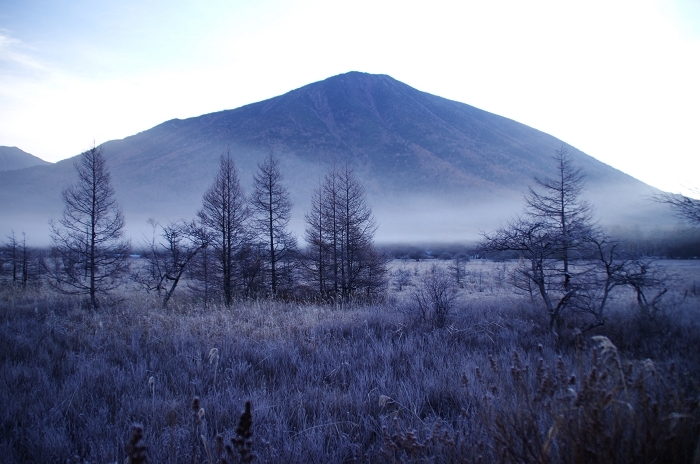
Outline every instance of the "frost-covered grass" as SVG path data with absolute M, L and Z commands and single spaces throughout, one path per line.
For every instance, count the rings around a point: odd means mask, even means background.
M 515 295 L 499 275 L 504 263 L 467 262 L 470 275 L 446 327 L 438 330 L 416 321 L 406 309 L 409 289 L 391 292 L 385 303 L 366 306 L 335 307 L 275 302 L 242 302 L 231 308 L 203 308 L 181 297 L 166 312 L 156 298 L 133 292 L 95 312 L 84 310 L 76 300 L 49 293 L 4 291 L 0 296 L 0 456 L 7 462 L 123 462 L 134 422 L 143 425 L 143 442 L 150 462 L 206 462 L 215 452 L 217 434 L 233 437 L 246 401 L 252 404 L 254 450 L 259 462 L 687 462 L 699 459 L 700 415 L 700 296 L 693 290 L 698 268 L 678 262 L 678 273 L 666 312 L 649 321 L 638 315 L 633 302 L 621 299 L 611 309 L 608 323 L 593 333 L 556 341 L 548 333 L 548 322 L 537 301 Z M 391 266 L 421 266 L 418 275 L 432 263 L 396 262 Z

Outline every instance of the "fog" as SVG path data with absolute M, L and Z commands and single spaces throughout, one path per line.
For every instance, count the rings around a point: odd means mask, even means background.
M 399 202 L 367 197 L 378 225 L 374 240 L 379 244 L 448 243 L 471 243 L 479 240 L 481 233 L 493 230 L 523 211 L 524 201 L 506 199 L 458 204 L 450 200 L 437 197 L 409 196 Z M 621 211 L 617 206 L 610 207 L 604 198 L 616 194 L 607 190 L 585 195 L 591 203 L 594 219 L 604 229 L 636 227 L 643 231 L 659 228 L 659 221 L 652 224 L 643 220 L 649 213 L 638 211 L 638 202 L 630 202 L 629 207 Z M 136 213 L 125 211 L 125 233 L 136 249 L 153 233 L 148 219 L 154 219 L 162 224 L 183 219 L 194 219 L 200 203 L 192 201 L 187 204 L 180 204 L 180 208 L 172 207 L 159 211 Z M 13 232 L 19 237 L 25 231 L 28 246 L 40 247 L 49 246 L 49 216 L 36 215 L 26 213 L 7 215 L 0 224 L 0 242 Z M 309 206 L 309 200 L 295 203 L 288 229 L 297 236 L 299 245 L 303 247 L 305 225 L 304 218 Z M 664 205 L 656 204 L 648 197 L 649 207 L 658 210 L 659 219 L 663 219 L 667 229 L 672 228 L 679 222 Z M 53 216 L 55 220 L 60 219 L 61 213 L 60 209 Z

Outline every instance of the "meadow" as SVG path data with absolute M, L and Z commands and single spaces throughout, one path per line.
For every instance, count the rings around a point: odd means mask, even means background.
M 381 302 L 334 305 L 272 301 L 240 301 L 229 308 L 215 305 L 205 308 L 181 293 L 165 311 L 156 295 L 124 290 L 97 311 L 85 309 L 80 300 L 50 292 L 47 288 L 3 289 L 0 298 L 0 460 L 7 462 L 138 462 L 144 456 L 151 462 L 189 463 L 254 461 L 295 463 L 356 462 L 640 462 L 700 462 L 700 261 L 662 261 L 671 277 L 659 314 L 641 315 L 633 296 L 621 290 L 611 304 L 606 325 L 585 333 L 576 332 L 577 314 L 567 315 L 567 325 L 559 338 L 551 335 L 540 301 L 514 292 L 507 275 L 514 262 L 467 261 L 446 325 L 438 328 L 420 319 L 412 308 L 412 291 L 433 265 L 448 266 L 449 260 L 393 261 L 387 295 Z M 243 414 L 249 401 L 250 416 Z

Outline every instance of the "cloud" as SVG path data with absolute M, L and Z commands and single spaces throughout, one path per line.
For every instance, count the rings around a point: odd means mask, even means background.
M 0 70 L 3 74 L 7 71 L 4 64 L 7 63 L 18 66 L 23 69 L 45 71 L 48 69 L 43 64 L 26 52 L 30 47 L 23 43 L 21 40 L 11 37 L 7 31 L 0 29 L 0 61 L 2 63 Z

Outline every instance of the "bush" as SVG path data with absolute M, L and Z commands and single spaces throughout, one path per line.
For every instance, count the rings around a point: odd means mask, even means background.
M 458 297 L 458 292 L 454 285 L 454 279 L 442 268 L 433 265 L 423 276 L 411 294 L 411 304 L 413 312 L 423 321 L 429 321 L 436 327 L 440 328 L 445 326 L 449 314 L 452 310 Z

